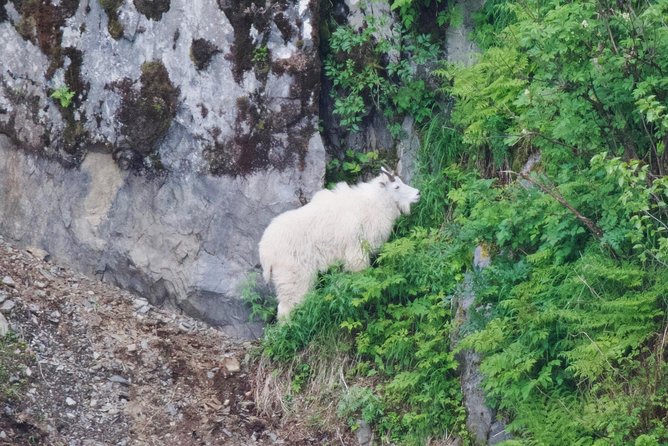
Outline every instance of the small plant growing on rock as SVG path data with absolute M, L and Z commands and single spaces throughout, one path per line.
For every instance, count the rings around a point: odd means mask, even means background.
M 269 51 L 266 45 L 262 45 L 254 49 L 253 53 L 252 62 L 257 68 L 258 72 L 268 72 L 269 68 Z
M 75 92 L 71 91 L 67 85 L 63 85 L 57 89 L 52 93 L 51 93 L 50 97 L 58 101 L 62 108 L 67 108 L 70 106 L 75 95 Z
M 381 166 L 389 162 L 376 151 L 362 152 L 358 152 L 351 149 L 347 149 L 342 159 L 335 158 L 328 162 L 326 169 L 326 181 L 328 186 L 332 186 L 341 181 L 353 183 L 367 175 L 377 172 Z

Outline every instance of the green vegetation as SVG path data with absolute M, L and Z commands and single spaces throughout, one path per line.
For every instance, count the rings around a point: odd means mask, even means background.
M 668 83 L 668 0 L 645 2 L 498 0 L 487 2 L 478 15 L 475 37 L 483 50 L 477 63 L 469 67 L 433 63 L 435 75 L 442 79 L 436 91 L 411 87 L 373 65 L 383 44 L 370 38 L 370 32 L 334 31 L 330 44 L 335 51 L 356 53 L 359 60 L 330 58 L 330 71 L 342 99 L 357 95 L 364 106 L 336 112 L 354 125 L 372 105 L 395 116 L 405 112 L 421 122 L 422 149 L 415 183 L 423 196 L 411 215 L 400 222 L 393 240 L 384 246 L 371 268 L 353 275 L 334 268 L 321 276 L 317 287 L 286 323 L 269 328 L 263 342 L 263 358 L 294 376 L 295 360 L 303 368 L 292 394 L 308 391 L 307 382 L 319 379 L 313 365 L 323 357 L 342 356 L 350 363 L 338 393 L 338 415 L 354 429 L 363 420 L 373 427 L 381 444 L 423 444 L 455 434 L 466 444 L 474 443 L 466 428 L 455 353 L 470 348 L 482 354 L 483 385 L 489 402 L 507 422 L 513 445 L 655 445 L 668 443 L 668 240 L 667 117 Z M 398 110 L 395 99 L 402 84 L 418 97 L 447 98 L 421 119 L 415 108 Z M 474 318 L 457 327 L 455 303 L 468 272 L 476 298 Z M 392 3 L 409 29 L 430 1 L 396 1 Z M 471 268 L 473 249 L 483 243 L 492 254 L 492 265 L 478 273 Z M 350 166 L 370 164 L 353 153 L 348 155 Z M 437 26 L 448 26 L 457 17 L 446 20 L 433 16 Z M 455 329 L 463 339 L 451 345 Z M 351 166 L 346 175 L 363 171 Z M 529 158 L 535 165 L 523 171 Z
M 243 281 L 240 287 L 241 291 L 241 297 L 243 301 L 250 309 L 250 319 L 264 322 L 265 324 L 276 319 L 277 302 L 275 298 L 264 296 L 258 291 L 258 283 L 259 279 L 257 274 L 253 273 L 248 275 L 245 281 Z
M 419 123 L 423 123 L 431 114 L 431 110 L 434 105 L 435 92 L 429 90 L 424 79 L 417 75 L 415 67 L 409 60 L 416 64 L 421 64 L 438 56 L 438 46 L 432 43 L 429 36 L 397 31 L 398 42 L 386 40 L 377 41 L 376 35 L 381 24 L 370 23 L 360 34 L 349 27 L 340 26 L 331 34 L 329 42 L 329 53 L 325 60 L 324 68 L 334 87 L 335 96 L 334 114 L 340 118 L 340 126 L 354 132 L 358 131 L 363 118 L 373 110 L 377 110 L 387 117 L 392 124 L 390 129 L 396 137 L 401 133 L 401 127 L 397 117 L 409 114 Z
M 62 108 L 67 108 L 70 106 L 75 95 L 75 92 L 70 90 L 67 85 L 63 85 L 55 90 L 51 93 L 50 97 L 58 101 Z
M 0 338 L 0 400 L 5 401 L 10 401 L 19 397 L 21 388 L 25 385 L 25 370 L 26 366 L 33 363 L 33 359 L 27 352 L 28 346 L 13 333 L 9 332 L 8 334 Z
M 355 183 L 355 181 L 368 175 L 376 175 L 384 163 L 381 156 L 377 151 L 363 152 L 358 152 L 351 149 L 347 149 L 344 154 L 343 161 L 335 158 L 329 161 L 326 167 L 326 179 L 329 187 L 339 182 Z

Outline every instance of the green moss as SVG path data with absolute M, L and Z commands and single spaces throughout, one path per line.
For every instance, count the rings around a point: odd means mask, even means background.
M 170 0 L 134 0 L 134 5 L 137 10 L 148 18 L 157 21 L 161 20 L 162 14 L 170 10 Z
M 24 371 L 26 367 L 33 365 L 34 359 L 29 353 L 28 345 L 11 332 L 5 336 L 0 338 L 0 400 L 5 401 L 11 401 L 17 399 L 26 383 L 24 377 Z

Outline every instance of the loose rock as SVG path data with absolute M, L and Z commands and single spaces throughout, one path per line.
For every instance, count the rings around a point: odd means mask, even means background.
M 55 310 L 49 314 L 49 316 L 48 320 L 51 322 L 55 323 L 59 323 L 60 321 L 61 315 L 59 311 Z
M 5 276 L 2 280 L 2 284 L 12 288 L 14 288 L 16 284 L 15 283 L 13 279 L 9 276 Z
M 46 251 L 40 248 L 34 247 L 28 247 L 30 248 L 26 248 L 26 251 L 32 255 L 34 257 L 39 260 L 45 261 L 49 259 L 50 258 L 50 254 Z
M 7 313 L 8 313 L 15 307 L 16 303 L 12 300 L 6 300 L 0 307 L 0 312 Z
M 0 314 L 0 338 L 4 337 L 8 332 L 9 330 L 9 324 L 7 320 L 1 312 Z
M 241 368 L 239 362 L 236 358 L 232 357 L 227 357 L 223 359 L 222 364 L 226 369 L 228 372 L 233 373 L 239 372 Z
M 110 383 L 111 382 L 116 383 L 122 384 L 120 385 L 130 386 L 131 382 L 127 379 L 119 375 L 114 375 L 109 378 Z

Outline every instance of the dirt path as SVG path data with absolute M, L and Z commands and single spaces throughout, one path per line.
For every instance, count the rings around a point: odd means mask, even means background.
M 254 370 L 251 355 L 253 344 L 228 338 L 218 331 L 190 318 L 150 306 L 145 300 L 40 259 L 41 253 L 33 254 L 14 248 L 0 237 L 0 311 L 9 322 L 11 334 L 0 343 L 0 445 L 161 445 L 349 444 L 330 432 L 313 432 L 296 422 L 281 425 L 280 420 L 257 417 L 251 386 Z

